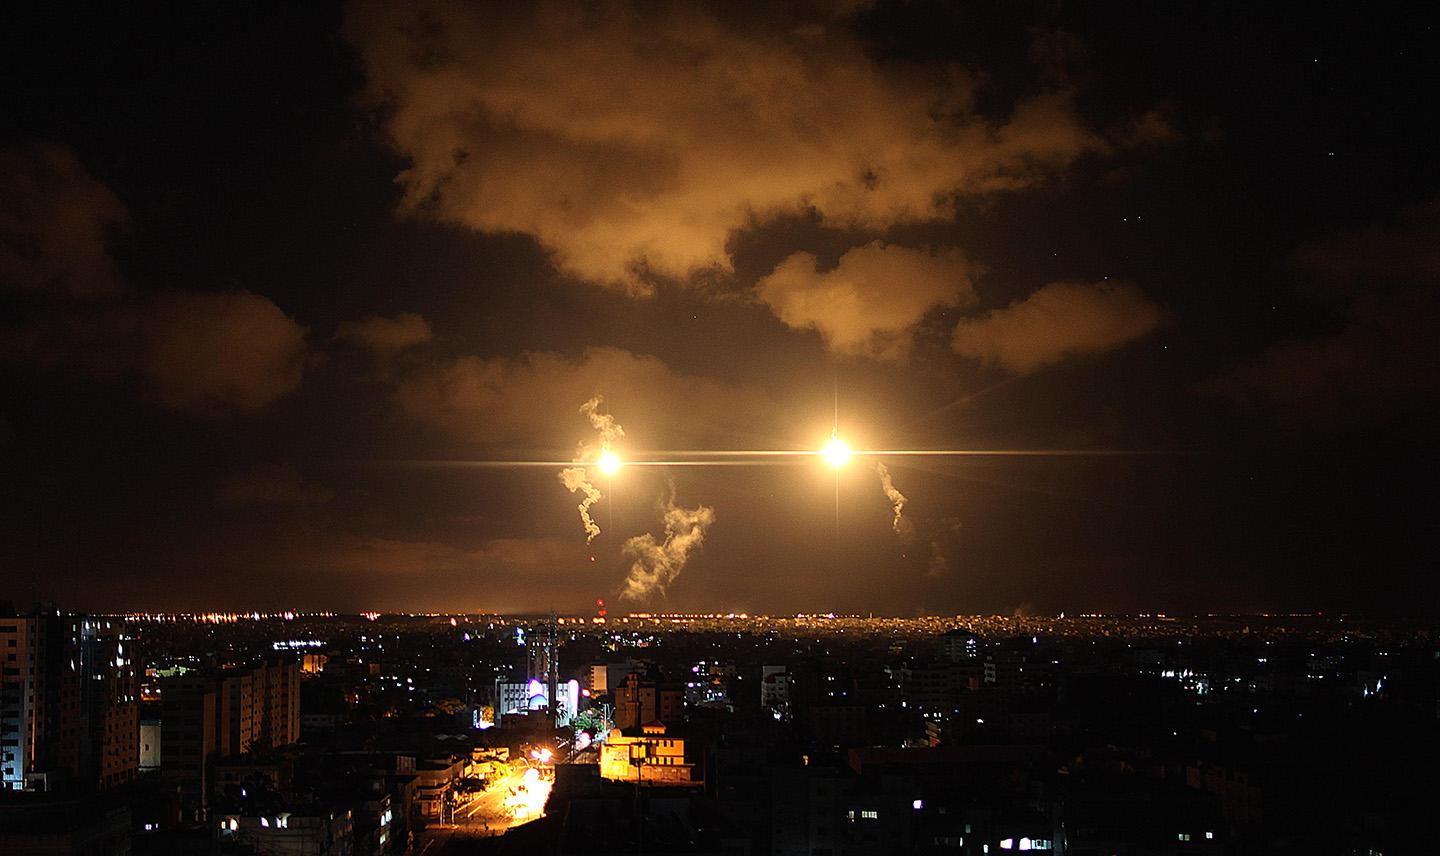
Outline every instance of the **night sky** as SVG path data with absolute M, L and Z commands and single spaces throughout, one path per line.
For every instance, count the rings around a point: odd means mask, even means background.
M 53 600 L 70 609 L 582 610 L 603 596 L 617 609 L 783 612 L 1337 611 L 1433 614 L 1438 598 L 1434 448 L 1440 392 L 1440 31 L 1425 4 L 879 3 L 818 1 L 791 5 L 423 3 L 5 4 L 0 31 L 0 598 Z M 480 467 L 422 462 L 569 459 L 600 441 L 580 407 L 595 395 L 625 433 L 617 452 L 818 449 L 837 428 L 858 454 L 838 472 L 807 456 L 776 466 L 629 467 L 599 480 L 592 544 L 557 467 Z M 905 503 L 898 533 L 868 449 L 1144 451 L 1155 454 L 887 459 Z

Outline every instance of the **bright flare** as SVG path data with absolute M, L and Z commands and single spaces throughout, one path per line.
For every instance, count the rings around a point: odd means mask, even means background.
M 619 457 L 607 449 L 600 456 L 597 462 L 598 467 L 606 476 L 613 476 L 620 468 L 622 463 Z
M 847 465 L 852 453 L 850 447 L 833 432 L 831 439 L 820 452 L 830 466 L 837 469 Z

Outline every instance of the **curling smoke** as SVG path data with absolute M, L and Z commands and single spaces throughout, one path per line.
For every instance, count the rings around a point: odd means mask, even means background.
M 673 496 L 665 501 L 664 514 L 665 537 L 661 544 L 649 533 L 632 537 L 625 542 L 623 549 L 625 554 L 634 558 L 621 597 L 630 600 L 642 600 L 657 592 L 663 595 L 683 569 L 691 552 L 701 547 L 708 527 L 716 520 L 713 508 L 704 506 L 688 509 L 675 506 Z
M 612 415 L 599 413 L 598 410 L 603 400 L 601 396 L 597 395 L 584 403 L 579 410 L 588 418 L 593 428 L 600 434 L 601 446 L 602 450 L 608 449 L 612 443 L 624 438 L 625 434 L 623 428 L 617 423 Z
M 592 542 L 602 531 L 591 515 L 591 507 L 603 498 L 601 491 L 590 481 L 588 467 L 582 463 L 590 458 L 593 447 L 583 441 L 578 444 L 575 460 L 580 465 L 564 469 L 558 476 L 569 492 L 584 494 L 578 509 L 587 538 L 587 544 Z M 586 416 L 592 426 L 600 434 L 600 451 L 593 456 L 597 458 L 610 448 L 611 443 L 625 437 L 624 431 L 611 414 L 598 412 L 603 399 L 598 394 L 580 406 L 580 412 Z
M 592 517 L 590 511 L 591 506 L 602 498 L 601 492 L 589 481 L 587 469 L 581 466 L 567 468 L 561 471 L 560 478 L 567 489 L 573 493 L 583 491 L 584 497 L 577 507 L 587 536 L 587 544 L 600 534 L 601 530 Z
M 876 470 L 880 479 L 882 489 L 892 505 L 893 511 L 892 529 L 899 535 L 908 536 L 910 532 L 908 521 L 903 521 L 902 512 L 908 498 L 895 487 L 888 468 L 882 461 L 876 461 Z

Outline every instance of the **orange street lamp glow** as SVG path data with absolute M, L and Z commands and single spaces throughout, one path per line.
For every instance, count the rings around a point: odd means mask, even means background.
M 831 439 L 821 451 L 826 461 L 832 468 L 839 469 L 847 464 L 852 454 L 850 447 L 833 432 Z
M 609 450 L 604 450 L 597 461 L 598 468 L 607 476 L 613 476 L 621 467 L 622 463 L 620 458 Z

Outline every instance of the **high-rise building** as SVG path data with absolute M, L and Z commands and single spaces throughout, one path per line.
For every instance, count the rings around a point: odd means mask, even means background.
M 217 751 L 216 728 L 217 692 L 212 678 L 190 672 L 162 679 L 160 687 L 161 701 L 161 768 L 163 776 L 174 783 L 180 790 L 183 816 L 188 820 L 203 820 L 206 816 L 210 759 Z
M 63 614 L 49 607 L 23 616 L 8 608 L 0 611 L 0 784 L 11 790 L 105 790 L 133 780 L 137 774 L 139 758 L 139 704 L 135 644 L 115 621 Z
M 290 745 L 299 741 L 299 662 L 281 662 L 244 669 L 227 670 L 219 673 L 189 673 L 164 679 L 161 684 L 161 766 L 163 775 L 174 780 L 180 788 L 188 818 L 204 819 L 207 812 L 211 765 L 215 758 L 232 758 Z

